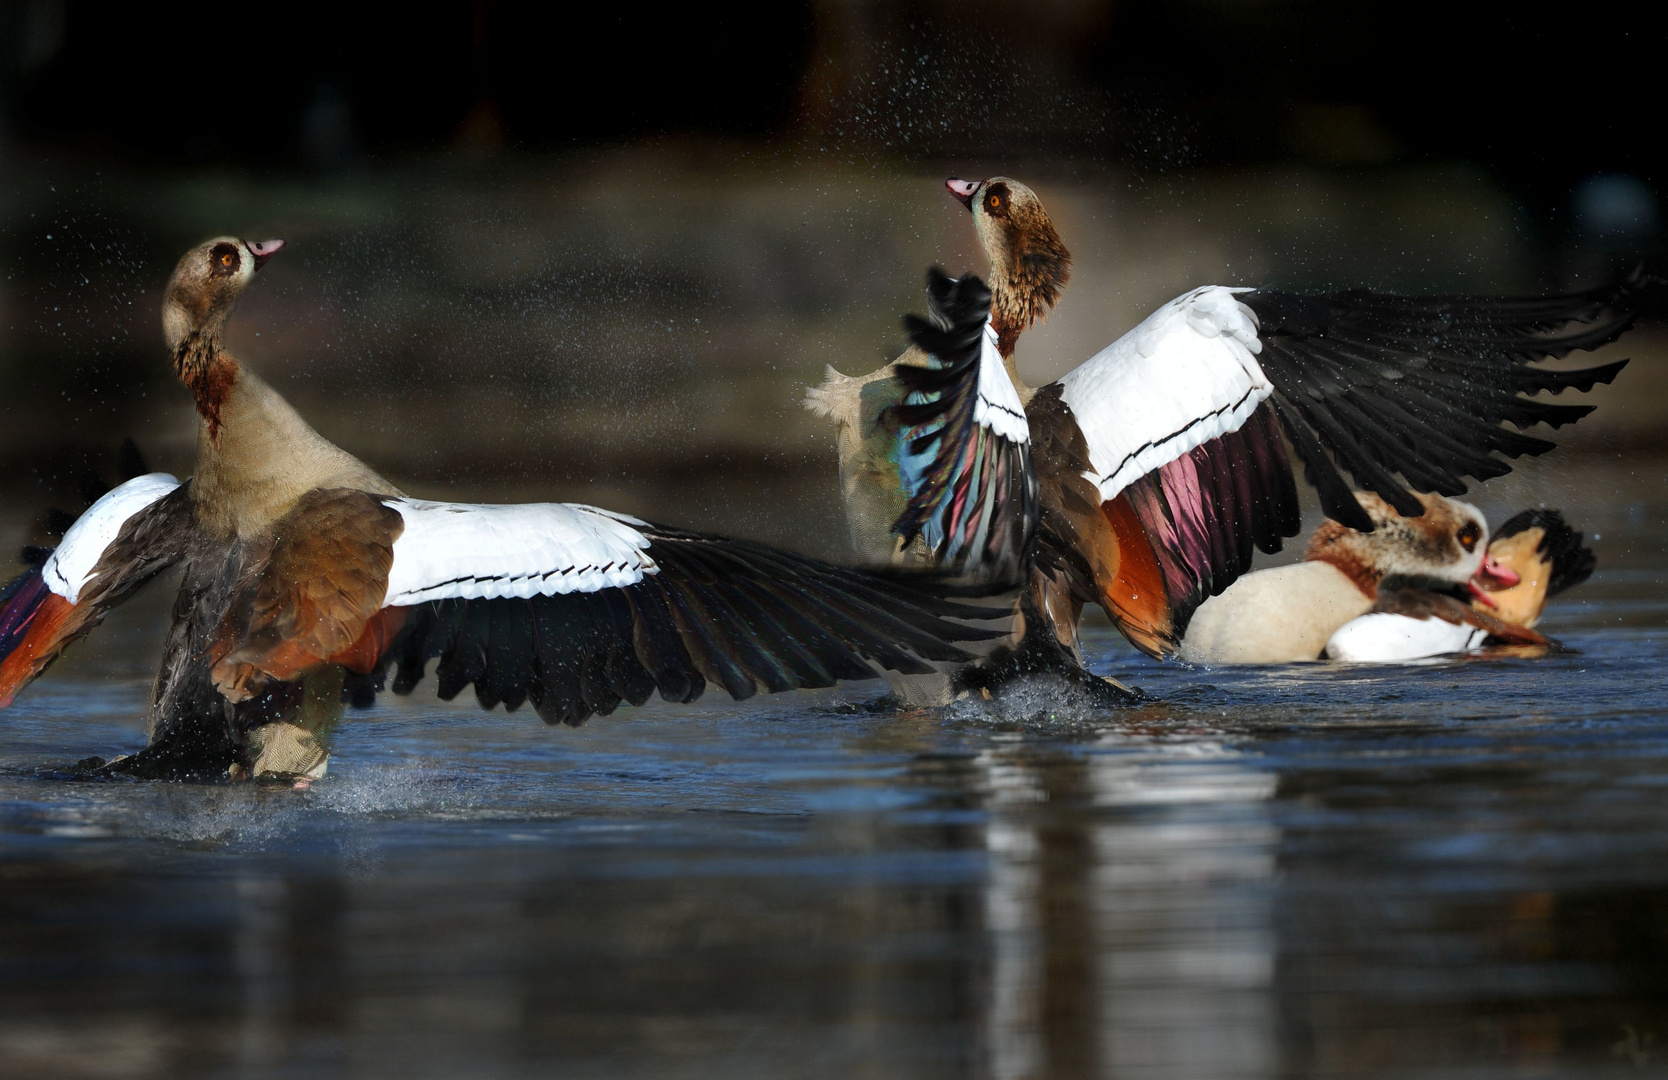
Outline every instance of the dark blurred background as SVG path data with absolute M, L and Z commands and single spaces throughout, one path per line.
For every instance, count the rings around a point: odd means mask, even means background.
M 331 436 L 418 490 L 597 499 L 628 510 L 838 550 L 828 434 L 795 400 L 826 362 L 856 374 L 887 356 L 928 262 L 979 269 L 966 218 L 938 186 L 945 175 L 1013 174 L 1037 187 L 1077 257 L 1077 277 L 1053 320 L 1021 345 L 1021 363 L 1037 383 L 1068 369 L 1180 289 L 1203 283 L 1478 291 L 1563 289 L 1615 275 L 1658 249 L 1665 161 L 1656 81 L 1664 35 L 1638 26 L 1633 5 L 1581 4 L 1550 18 L 1518 4 L 1294 0 L 791 2 L 753 6 L 452 3 L 401 15 L 343 3 L 126 5 L 36 0 L 0 6 L 0 461 L 8 501 L 56 497 L 131 432 L 159 465 L 189 470 L 193 417 L 161 360 L 156 295 L 181 250 L 209 234 L 284 235 L 292 245 L 245 300 L 233 343 Z M 1628 344 L 1636 363 L 1578 446 L 1654 445 L 1665 395 L 1650 327 Z
M 0 1077 L 432 1075 L 477 1076 L 1613 1076 L 1659 1066 L 1668 1026 L 1662 684 L 1668 339 L 1653 321 L 1612 350 L 1635 360 L 1558 450 L 1475 493 L 1492 520 L 1543 501 L 1566 509 L 1598 550 L 1599 574 L 1547 620 L 1581 655 L 1380 675 L 1329 670 L 1236 674 L 1143 664 L 1091 626 L 1096 664 L 1153 692 L 1149 709 L 1087 719 L 1045 690 L 1005 712 L 892 716 L 806 696 L 652 706 L 568 732 L 419 695 L 344 724 L 333 774 L 314 791 L 57 783 L 41 766 L 136 745 L 172 593 L 160 582 L 76 651 L 0 723 Z M 798 404 L 827 364 L 860 374 L 894 354 L 928 265 L 983 269 L 968 221 L 941 181 L 1003 172 L 1035 186 L 1075 256 L 1071 288 L 1018 354 L 1032 383 L 1062 374 L 1182 290 L 1205 283 L 1470 292 L 1563 290 L 1609 278 L 1661 250 L 1663 34 L 1637 25 L 1636 6 L 1294 0 L 795 2 L 764 4 L 112 4 L 0 0 L 0 577 L 49 504 L 70 509 L 131 434 L 158 467 L 190 472 L 196 419 L 160 345 L 158 295 L 181 251 L 217 233 L 290 241 L 245 297 L 229 343 L 328 435 L 419 496 L 572 499 L 840 556 L 845 546 L 830 429 Z

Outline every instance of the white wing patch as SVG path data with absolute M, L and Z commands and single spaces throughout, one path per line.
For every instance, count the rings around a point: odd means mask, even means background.
M 1029 442 L 1029 426 L 1017 390 L 1008 374 L 997 346 L 997 332 L 988 319 L 982 337 L 978 373 L 977 398 L 974 411 L 974 421 L 1013 443 Z
M 1337 630 L 1327 642 L 1326 654 L 1330 659 L 1353 662 L 1397 663 L 1463 652 L 1480 645 L 1487 638 L 1487 632 L 1474 626 L 1453 624 L 1437 618 L 1418 619 L 1390 612 L 1375 612 L 1358 617 Z
M 163 473 L 153 473 L 134 478 L 108 492 L 95 502 L 66 532 L 61 542 L 42 568 L 43 579 L 51 591 L 74 604 L 92 576 L 93 569 L 128 519 L 159 500 L 180 486 L 176 477 Z
M 399 498 L 383 500 L 404 520 L 404 530 L 395 543 L 385 604 L 393 607 L 433 600 L 520 597 L 594 591 L 633 585 L 659 569 L 647 552 L 650 540 L 634 526 L 647 526 L 639 519 L 579 504 L 478 505 Z
M 1245 289 L 1212 286 L 1194 290 L 1164 305 L 1146 320 L 1061 379 L 1062 399 L 1070 408 L 1087 441 L 1092 468 L 1085 475 L 1099 486 L 1103 500 L 1113 498 L 1132 481 L 1174 460 L 1203 443 L 1239 428 L 1274 390 L 1254 356 L 1261 351 L 1256 314 L 1234 296 Z

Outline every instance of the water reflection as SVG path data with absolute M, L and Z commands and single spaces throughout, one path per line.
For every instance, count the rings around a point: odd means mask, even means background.
M 1276 776 L 1255 758 L 1218 740 L 1106 733 L 1086 753 L 1038 755 L 1021 742 L 991 748 L 977 758 L 987 793 L 986 849 L 991 860 L 984 902 L 992 961 L 986 1029 L 991 1073 L 997 1077 L 1116 1076 L 1258 1077 L 1274 1074 L 1278 1061 L 1272 986 L 1274 968 L 1273 883 L 1279 832 L 1269 817 Z
M 900 717 L 827 695 L 649 709 L 569 732 L 424 702 L 387 705 L 344 726 L 339 765 L 313 792 L 52 782 L 35 767 L 135 741 L 146 684 L 51 681 L 9 713 L 0 747 L 0 1076 L 398 1076 L 1217 1077 L 1409 1075 L 1442 1061 L 1471 1076 L 1527 1069 L 1558 1077 L 1659 1064 L 1668 1022 L 1664 792 L 1668 787 L 1668 639 L 1625 605 L 1662 602 L 1623 577 L 1580 619 L 1564 615 L 1577 655 L 1402 674 L 1323 669 L 1230 673 L 1147 666 L 1136 677 L 1167 704 L 1109 719 L 1051 707 L 1043 716 Z

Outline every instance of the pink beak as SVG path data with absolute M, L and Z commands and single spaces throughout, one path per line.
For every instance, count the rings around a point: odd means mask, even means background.
M 973 197 L 982 182 L 968 182 L 953 177 L 946 180 L 946 186 L 950 192 L 954 196 L 971 212 Z
M 1516 572 L 1501 564 L 1491 556 L 1487 556 L 1478 571 L 1467 583 L 1467 589 L 1476 600 L 1489 607 L 1497 607 L 1494 601 L 1488 596 L 1486 592 L 1501 591 L 1520 584 L 1521 578 Z
M 246 242 L 246 246 L 254 259 L 254 268 L 257 272 L 280 250 L 284 247 L 285 241 L 281 239 L 273 239 L 261 242 Z

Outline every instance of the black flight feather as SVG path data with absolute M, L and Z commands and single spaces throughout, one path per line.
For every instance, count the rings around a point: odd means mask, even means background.
M 1535 298 L 1399 297 L 1356 290 L 1308 297 L 1265 288 L 1237 294 L 1258 316 L 1263 350 L 1258 360 L 1275 389 L 1275 406 L 1328 515 L 1356 529 L 1371 530 L 1367 516 L 1344 501 L 1350 487 L 1337 472 L 1341 468 L 1406 515 L 1423 511 L 1407 486 L 1455 495 L 1465 492 L 1464 476 L 1482 480 L 1509 471 L 1506 457 L 1542 453 L 1554 444 L 1501 426 L 1563 425 L 1585 416 L 1593 407 L 1533 400 L 1520 394 L 1571 389 L 1583 392 L 1617 377 L 1626 360 L 1569 371 L 1554 371 L 1530 365 L 1611 343 L 1633 324 L 1642 303 L 1642 278 L 1573 295 Z

